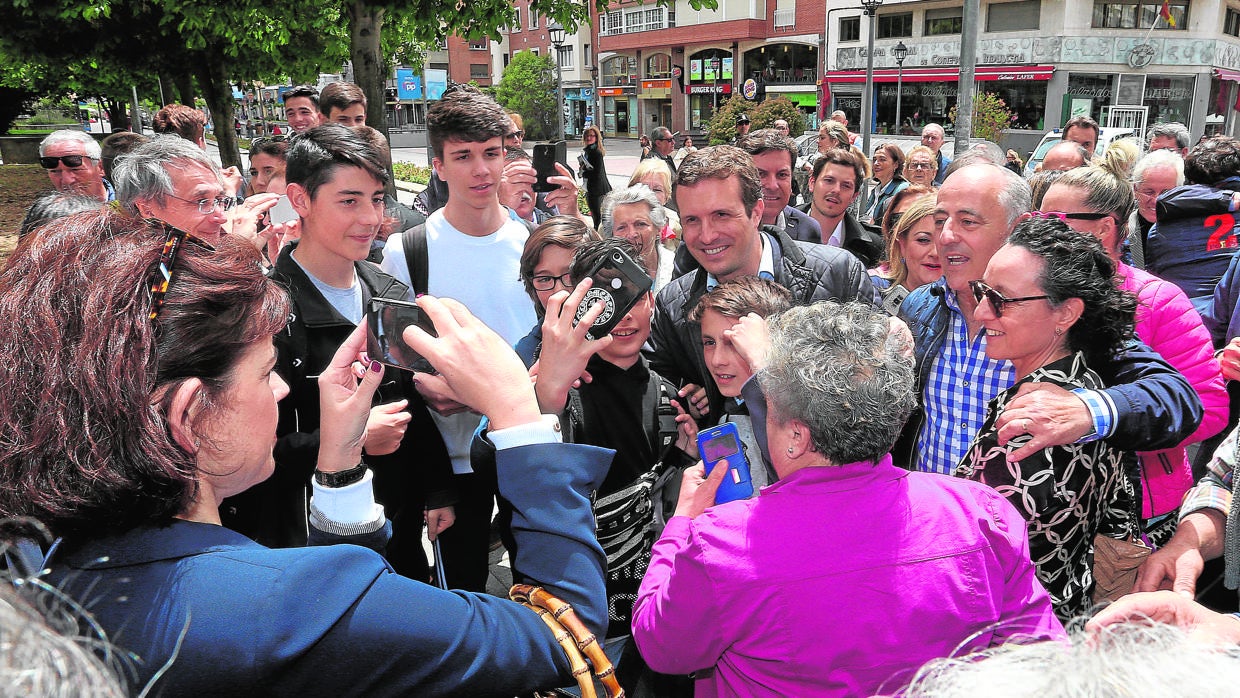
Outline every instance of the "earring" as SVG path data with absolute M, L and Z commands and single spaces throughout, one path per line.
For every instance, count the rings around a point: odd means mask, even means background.
M 792 455 L 794 451 L 794 448 L 792 447 L 788 447 L 787 451 L 788 455 Z
M 1057 336 L 1062 336 L 1064 331 L 1061 327 L 1056 327 L 1053 333 Z

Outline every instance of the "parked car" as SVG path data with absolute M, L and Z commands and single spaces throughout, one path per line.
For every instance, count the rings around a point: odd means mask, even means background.
M 1031 154 L 1026 164 L 1024 175 L 1027 178 L 1035 172 L 1037 167 L 1043 160 L 1047 152 L 1055 145 L 1063 140 L 1062 129 L 1056 128 L 1046 133 Z M 1099 137 L 1095 149 L 1095 155 L 1101 154 L 1111 142 L 1124 138 L 1141 138 L 1134 128 L 1101 127 Z

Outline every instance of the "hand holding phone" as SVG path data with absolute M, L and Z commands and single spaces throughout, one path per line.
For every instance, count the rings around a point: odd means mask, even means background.
M 367 316 L 367 352 L 369 357 L 389 366 L 420 373 L 435 373 L 429 361 L 420 355 L 403 340 L 404 330 L 411 325 L 418 326 L 432 336 L 437 336 L 434 326 L 418 306 L 413 302 L 381 298 L 371 298 Z
M 701 430 L 697 437 L 698 449 L 708 477 L 717 466 L 727 469 L 716 493 L 715 500 L 716 504 L 752 497 L 754 492 L 750 472 L 750 465 L 745 453 L 736 425 L 728 421 L 720 425 Z
M 536 192 L 544 193 L 556 190 L 557 186 L 549 181 L 550 177 L 560 176 L 555 165 L 559 163 L 567 167 L 567 149 L 565 141 L 558 141 L 553 143 L 535 145 L 533 152 L 533 165 L 537 175 L 537 179 L 532 188 Z
M 591 339 L 606 337 L 653 285 L 653 281 L 643 268 L 622 250 L 617 249 L 612 251 L 592 268 L 588 274 L 593 283 L 576 309 L 574 323 L 580 320 L 597 301 L 603 305 L 603 309 L 585 336 Z

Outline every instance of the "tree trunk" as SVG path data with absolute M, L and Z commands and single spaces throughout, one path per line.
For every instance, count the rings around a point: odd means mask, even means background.
M 195 107 L 194 76 L 191 72 L 178 72 L 174 77 L 178 103 L 191 107 Z M 165 96 L 171 99 L 172 95 L 169 94 Z M 165 91 L 169 88 L 165 83 Z
M 130 119 L 127 109 L 128 103 L 111 97 L 106 97 L 105 101 L 111 127 L 111 132 L 114 133 L 129 129 Z
M 346 8 L 350 25 L 350 49 L 355 81 L 367 96 L 366 123 L 388 137 L 388 127 L 386 117 L 386 103 L 385 84 L 387 72 L 380 41 L 385 12 L 384 8 L 372 5 L 365 0 L 346 0 Z M 395 195 L 394 179 L 390 163 L 388 169 L 389 174 L 388 193 Z
M 204 92 L 204 96 L 214 124 L 214 131 L 222 165 L 226 168 L 231 166 L 242 167 L 234 125 L 234 107 L 231 87 L 228 80 L 225 62 L 220 52 L 211 50 L 207 52 L 206 60 L 198 67 L 198 81 Z

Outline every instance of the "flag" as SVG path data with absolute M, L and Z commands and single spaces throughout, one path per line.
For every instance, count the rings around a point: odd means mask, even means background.
M 1160 10 L 1160 15 L 1167 23 L 1171 27 L 1176 27 L 1176 22 L 1171 14 L 1169 6 L 1169 0 L 1164 0 Z

